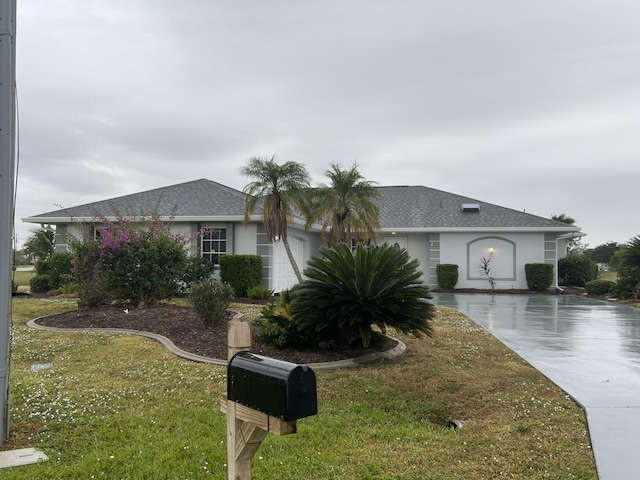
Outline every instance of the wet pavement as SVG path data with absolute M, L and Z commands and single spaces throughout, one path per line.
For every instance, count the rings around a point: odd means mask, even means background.
M 586 410 L 591 440 L 600 480 L 640 479 L 640 309 L 571 295 L 491 295 L 434 293 L 433 303 L 457 309 L 477 322 L 570 395 Z

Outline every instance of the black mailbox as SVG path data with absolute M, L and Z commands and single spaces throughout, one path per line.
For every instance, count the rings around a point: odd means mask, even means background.
M 228 366 L 227 391 L 228 400 L 236 402 L 282 420 L 289 421 L 317 414 L 317 405 L 316 382 L 315 374 L 311 368 L 305 365 L 300 365 L 254 354 L 248 351 L 241 351 L 233 356 Z

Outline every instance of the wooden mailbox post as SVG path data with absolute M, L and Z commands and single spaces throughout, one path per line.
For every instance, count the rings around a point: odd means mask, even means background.
M 264 439 L 269 432 L 279 435 L 295 434 L 297 430 L 297 419 L 286 421 L 237 402 L 228 399 L 226 392 L 221 398 L 221 411 L 227 415 L 227 464 L 229 480 L 251 480 L 251 460 Z M 240 352 L 249 351 L 251 347 L 251 323 L 241 318 L 234 318 L 228 322 L 228 356 L 229 372 L 233 356 Z M 315 401 L 315 375 L 313 379 L 314 397 Z M 264 357 L 263 360 L 272 360 Z M 310 375 L 314 375 L 311 370 Z

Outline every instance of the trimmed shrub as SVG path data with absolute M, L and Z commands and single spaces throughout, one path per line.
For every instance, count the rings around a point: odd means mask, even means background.
M 262 281 L 262 258 L 258 255 L 222 255 L 219 260 L 220 264 L 220 277 L 222 281 L 228 283 L 233 289 L 237 296 L 246 296 L 249 288 L 260 285 Z
M 250 288 L 247 291 L 247 297 L 254 299 L 267 299 L 273 295 L 274 291 L 262 285 L 258 285 Z
M 183 276 L 178 282 L 178 293 L 181 295 L 187 295 L 189 292 L 189 286 L 191 283 L 203 280 L 215 280 L 215 264 L 208 259 L 203 257 L 196 257 L 192 256 L 187 258 L 185 270 Z
M 30 288 L 31 292 L 36 293 L 45 293 L 51 290 L 51 280 L 50 276 L 45 274 L 33 276 L 30 280 Z
M 552 264 L 540 263 L 529 263 L 525 265 L 525 272 L 527 284 L 530 290 L 539 291 L 545 290 L 553 284 L 553 279 L 554 269 Z
M 640 293 L 640 271 L 629 268 L 620 268 L 618 272 L 618 277 L 614 294 L 619 298 L 623 299 L 632 298 L 637 298 Z
M 437 278 L 440 289 L 449 290 L 454 289 L 458 281 L 458 265 L 454 264 L 438 264 L 436 268 L 437 270 Z
M 234 293 L 232 287 L 224 282 L 208 280 L 201 280 L 203 281 L 193 282 L 190 286 L 189 300 L 198 316 L 200 317 L 206 327 L 211 327 L 223 323 L 227 321 L 227 309 L 234 297 Z
M 312 258 L 304 272 L 307 278 L 291 292 L 291 304 L 293 317 L 302 332 L 313 331 L 322 336 L 322 341 L 338 344 L 352 344 L 360 341 L 367 348 L 374 338 L 380 337 L 372 328 L 376 327 L 384 334 L 389 326 L 402 333 L 417 336 L 432 333 L 430 320 L 434 317 L 434 306 L 426 300 L 431 297 L 428 287 L 422 282 L 418 259 L 410 260 L 407 251 L 390 244 L 368 246 L 358 245 L 354 253 L 345 243 L 330 247 L 324 247 L 318 256 Z
M 585 285 L 586 291 L 589 295 L 600 295 L 602 296 L 610 294 L 616 287 L 616 283 L 608 280 L 592 280 Z
M 212 278 L 215 270 L 215 266 L 213 262 L 206 258 L 202 257 L 194 257 L 196 256 L 187 258 L 184 275 L 182 280 L 187 286 L 193 282 Z
M 39 275 L 48 275 L 50 278 L 50 289 L 56 289 L 68 282 L 71 277 L 73 254 L 58 252 L 51 255 L 48 259 L 38 261 L 36 265 L 36 273 Z
M 570 255 L 558 261 L 558 272 L 559 282 L 564 285 L 584 287 L 588 281 L 597 279 L 598 275 L 598 268 L 596 263 L 585 255 Z

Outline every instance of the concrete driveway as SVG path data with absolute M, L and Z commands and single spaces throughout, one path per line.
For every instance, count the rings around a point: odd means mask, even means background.
M 570 395 L 585 408 L 599 476 L 601 480 L 632 480 L 640 477 L 640 309 L 612 303 L 573 296 L 549 295 L 490 295 L 434 293 L 434 304 L 456 309 L 473 319 Z

